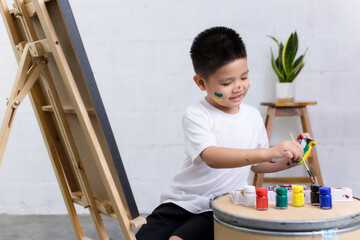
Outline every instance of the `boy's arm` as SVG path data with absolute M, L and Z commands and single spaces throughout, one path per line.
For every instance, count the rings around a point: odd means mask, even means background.
M 275 158 L 283 158 L 289 160 L 293 158 L 296 159 L 301 159 L 303 152 L 300 144 L 294 141 L 285 141 L 271 148 L 245 149 L 238 149 L 218 147 L 213 146 L 205 149 L 200 155 L 203 161 L 209 166 L 213 168 L 230 168 L 239 167 L 261 163 L 268 162 Z M 271 164 L 277 164 L 276 162 Z
M 254 166 L 251 167 L 251 170 L 255 173 L 271 173 L 281 171 L 292 167 L 297 166 L 296 162 L 290 159 L 285 158 L 275 162 L 268 162 L 262 163 L 258 165 Z

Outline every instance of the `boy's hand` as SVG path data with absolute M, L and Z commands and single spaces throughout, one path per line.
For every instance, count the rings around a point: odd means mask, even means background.
M 280 159 L 281 158 L 285 158 L 289 160 L 298 161 L 300 161 L 304 153 L 300 143 L 297 142 L 295 141 L 285 141 L 281 143 L 276 145 L 270 149 L 272 153 L 272 158 L 276 158 Z

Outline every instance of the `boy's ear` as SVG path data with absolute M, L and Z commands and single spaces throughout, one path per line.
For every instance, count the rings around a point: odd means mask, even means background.
M 193 79 L 197 85 L 200 89 L 200 90 L 205 91 L 206 89 L 205 81 L 202 77 L 197 74 L 193 77 Z

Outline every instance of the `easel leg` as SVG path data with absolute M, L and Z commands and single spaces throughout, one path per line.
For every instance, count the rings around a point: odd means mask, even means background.
M 104 225 L 99 211 L 98 211 L 88 179 L 86 175 L 78 152 L 65 115 L 61 104 L 60 99 L 56 91 L 55 86 L 50 73 L 47 68 L 44 72 L 45 79 L 48 81 L 44 81 L 44 85 L 48 94 L 52 106 L 53 106 L 55 117 L 57 120 L 61 135 L 65 143 L 68 154 L 69 153 L 72 165 L 79 182 L 81 190 L 86 198 L 89 205 L 89 210 L 100 240 L 108 240 L 109 238 Z
M 57 180 L 59 184 L 62 195 L 67 209 L 69 214 L 70 219 L 72 223 L 74 230 L 75 233 L 78 240 L 82 240 L 85 237 L 76 212 L 72 198 L 67 187 L 67 185 L 65 177 L 61 167 L 60 159 L 58 157 L 53 156 L 52 161 L 53 166 L 56 176 Z M 49 146 L 47 147 L 52 148 L 54 152 L 56 152 L 56 148 L 54 143 L 52 139 L 50 138 L 48 142 Z
M 62 164 L 62 159 L 68 157 L 64 153 L 62 146 L 59 142 L 60 138 L 55 132 L 55 127 L 52 122 L 49 116 L 48 116 L 41 110 L 41 106 L 42 106 L 46 103 L 43 95 L 39 94 L 40 90 L 40 86 L 38 81 L 31 90 L 31 94 L 29 96 L 31 102 L 34 108 L 37 119 L 40 123 L 41 132 L 46 140 L 45 143 L 48 150 L 55 174 L 70 218 L 77 240 L 89 239 L 84 234 L 79 221 L 69 190 L 76 188 L 74 184 L 75 181 L 69 182 L 73 179 L 71 174 L 67 173 Z M 46 67 L 43 75 L 47 74 L 46 73 Z
M 10 134 L 11 128 L 14 118 L 14 116 L 16 112 L 16 108 L 13 108 L 13 107 L 11 103 L 20 90 L 25 81 L 27 72 L 29 70 L 31 62 L 31 58 L 30 54 L 28 50 L 28 46 L 26 46 L 23 53 L 21 58 L 13 87 L 11 94 L 4 117 L 0 133 L 0 165 L 2 160 L 8 140 Z
M 16 29 L 16 28 L 12 19 L 9 8 L 8 9 L 7 1 L 5 0 L 0 0 L 0 9 L 3 19 L 5 26 L 7 30 L 12 47 L 16 57 L 17 55 L 17 51 L 15 46 L 20 42 Z

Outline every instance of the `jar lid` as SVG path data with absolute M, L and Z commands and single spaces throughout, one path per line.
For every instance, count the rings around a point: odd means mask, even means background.
M 266 188 L 257 188 L 256 190 L 256 194 L 259 196 L 266 196 L 268 191 L 267 190 Z
M 254 193 L 255 191 L 255 187 L 256 186 L 248 185 L 244 187 L 244 192 L 249 193 Z
M 321 187 L 319 188 L 320 194 L 321 195 L 330 195 L 331 193 L 331 188 L 329 187 Z
M 299 193 L 304 191 L 304 189 L 303 185 L 293 185 L 292 188 L 293 193 Z
M 322 185 L 320 184 L 313 184 L 309 187 L 311 187 L 311 191 L 314 192 L 318 192 L 320 187 L 322 187 Z
M 276 188 L 276 193 L 279 195 L 286 195 L 287 193 L 287 189 L 285 188 Z

